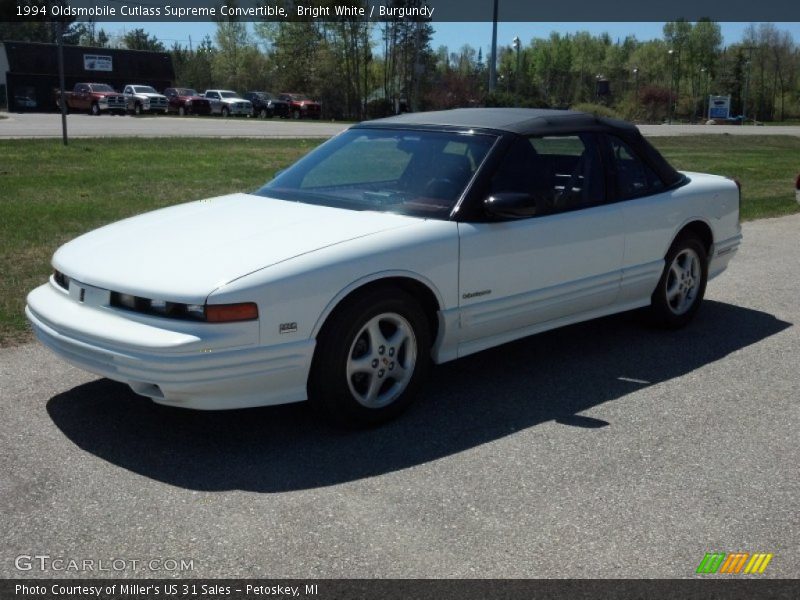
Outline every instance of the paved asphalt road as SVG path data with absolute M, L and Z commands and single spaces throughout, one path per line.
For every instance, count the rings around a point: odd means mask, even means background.
M 36 344 L 0 350 L 0 576 L 77 575 L 52 571 L 19 573 L 13 564 L 17 555 L 42 554 L 70 559 L 194 559 L 193 576 L 332 577 L 690 577 L 707 551 L 771 552 L 775 555 L 764 577 L 796 577 L 800 571 L 800 408 L 800 256 L 799 215 L 744 224 L 745 241 L 730 270 L 710 284 L 706 303 L 692 326 L 676 333 L 644 327 L 635 315 L 623 315 L 536 336 L 435 368 L 422 400 L 398 421 L 377 430 L 355 433 L 332 430 L 316 421 L 305 404 L 223 413 L 199 413 L 157 406 L 120 385 L 68 366 Z M 144 577 L 162 574 L 128 569 L 122 575 Z
M 241 137 L 264 138 L 326 138 L 334 135 L 350 125 L 342 123 L 309 121 L 290 121 L 278 119 L 265 120 L 238 118 L 200 118 L 109 116 L 94 117 L 82 114 L 73 114 L 68 117 L 69 134 L 74 137 L 131 137 Z M 646 136 L 667 136 L 697 134 L 780 135 L 800 136 L 800 126 L 748 127 L 732 126 L 678 125 L 644 125 L 639 127 Z M 0 119 L 0 138 L 36 138 L 61 137 L 61 124 L 60 115 L 52 113 L 7 114 L 8 119 Z

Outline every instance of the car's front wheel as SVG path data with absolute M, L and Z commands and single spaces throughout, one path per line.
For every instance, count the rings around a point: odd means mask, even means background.
M 689 323 L 699 308 L 705 293 L 708 275 L 708 259 L 706 250 L 702 242 L 692 234 L 683 234 L 677 238 L 666 255 L 664 270 L 651 299 L 651 313 L 655 321 L 660 325 L 672 328 L 679 328 Z
M 380 288 L 360 295 L 336 311 L 318 336 L 308 387 L 310 402 L 327 417 L 339 424 L 352 427 L 374 426 L 394 418 L 410 405 L 428 370 L 430 363 L 431 334 L 428 319 L 416 299 L 398 288 Z

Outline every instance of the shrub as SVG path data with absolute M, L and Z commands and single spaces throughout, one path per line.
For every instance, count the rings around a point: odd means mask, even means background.
M 571 109 L 577 111 L 593 114 L 597 116 L 618 119 L 620 118 L 619 114 L 609 107 L 597 104 L 589 103 L 579 103 L 572 106 Z

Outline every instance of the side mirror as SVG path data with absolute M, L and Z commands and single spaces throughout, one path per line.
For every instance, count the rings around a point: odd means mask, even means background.
M 522 192 L 500 192 L 487 197 L 484 201 L 484 208 L 489 215 L 500 218 L 513 219 L 525 218 L 533 216 L 537 213 L 537 204 L 535 198 L 530 194 Z

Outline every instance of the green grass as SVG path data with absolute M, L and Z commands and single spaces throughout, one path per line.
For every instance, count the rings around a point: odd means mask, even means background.
M 319 144 L 321 140 L 110 139 L 94 140 L 75 140 L 65 149 L 58 140 L 0 140 L 0 338 L 0 347 L 30 339 L 23 313 L 25 294 L 50 276 L 50 256 L 58 246 L 84 232 L 122 218 L 164 206 L 225 193 L 255 189 L 274 174 Z M 677 168 L 716 173 L 741 179 L 744 191 L 742 214 L 745 219 L 787 214 L 798 210 L 792 185 L 799 170 L 800 138 L 775 136 L 741 137 L 717 135 L 653 138 L 653 142 Z
M 677 169 L 683 170 L 712 173 L 738 179 L 742 184 L 742 200 L 741 215 L 743 220 L 779 216 L 797 212 L 800 208 L 795 200 L 794 187 L 795 179 L 800 171 L 800 138 L 787 136 L 740 136 L 717 134 L 708 136 L 655 137 L 649 139 Z
M 0 141 L 0 315 L 0 347 L 30 339 L 23 313 L 25 295 L 30 290 L 45 281 L 51 272 L 50 257 L 58 246 L 80 234 L 116 220 L 164 206 L 232 192 L 253 190 L 270 179 L 276 171 L 285 167 L 321 142 L 317 140 L 104 139 L 100 140 L 73 140 L 66 149 L 56 140 L 18 140 Z

